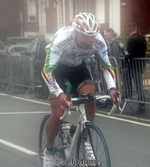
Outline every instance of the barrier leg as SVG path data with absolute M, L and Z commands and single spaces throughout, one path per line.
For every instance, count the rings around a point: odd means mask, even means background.
M 126 98 L 125 101 L 120 113 L 121 114 L 122 114 L 127 104 L 128 100 Z

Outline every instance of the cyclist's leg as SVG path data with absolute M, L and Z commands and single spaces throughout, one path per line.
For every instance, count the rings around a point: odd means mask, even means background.
M 72 85 L 77 91 L 78 94 L 94 94 L 95 92 L 95 85 L 92 78 L 90 73 L 85 63 L 83 62 L 82 64 L 74 68 L 73 73 L 73 74 L 68 77 L 69 80 Z M 87 113 L 87 118 L 92 122 L 93 122 L 95 113 L 96 103 L 93 101 L 89 102 L 85 104 L 85 109 Z
M 92 122 L 94 121 L 96 106 L 96 102 L 94 101 L 89 101 L 91 102 L 86 102 L 85 104 L 85 108 L 87 116 L 87 119 Z M 86 82 L 88 83 L 84 83 L 80 88 L 79 86 L 78 93 L 81 94 L 94 94 L 95 92 L 95 87 L 94 83 Z
M 47 147 L 49 150 L 53 149 L 53 144 L 56 136 L 58 132 L 59 126 L 59 119 L 63 114 L 64 112 L 60 107 L 58 98 L 52 98 L 48 101 L 50 101 L 52 113 L 51 114 L 50 120 L 49 118 L 46 128 L 47 140 Z
M 61 107 L 60 104 L 59 98 L 55 97 L 52 95 L 50 95 L 49 102 L 50 100 L 51 110 L 51 116 L 46 125 L 46 129 L 47 143 L 45 150 L 44 148 L 43 159 L 43 166 L 54 166 L 54 164 L 57 157 L 58 159 L 57 153 L 55 151 L 55 145 L 57 148 L 56 142 L 55 142 L 57 138 L 56 138 L 59 128 L 59 122 L 60 122 L 59 118 L 63 115 L 64 111 Z M 61 88 L 65 93 L 65 85 L 66 71 L 65 67 L 60 64 L 54 69 L 53 74 L 57 82 Z
M 96 102 L 94 101 L 89 101 L 91 102 L 86 102 L 85 104 L 85 108 L 87 119 L 88 120 L 91 122 L 93 122 L 95 117 L 96 106 Z M 78 92 L 80 94 L 94 94 L 95 92 L 95 88 L 94 83 L 88 82 L 83 84 L 81 85 L 83 86 L 79 87 Z M 84 133 L 84 137 L 86 140 L 88 133 L 87 135 L 87 131 L 85 131 Z
M 59 126 L 59 118 L 63 115 L 64 111 L 60 108 L 60 103 L 58 98 L 53 96 L 54 95 L 50 95 L 49 102 L 50 100 L 51 110 L 52 112 L 46 128 L 47 136 L 47 147 L 48 149 L 52 149 L 53 148 L 53 144 L 56 136 L 58 132 Z M 63 91 L 65 92 L 66 87 L 65 85 L 65 81 L 67 73 L 67 71 L 69 71 L 66 66 L 62 65 L 63 64 L 58 64 L 57 69 L 56 67 L 54 71 L 53 70 L 53 74 L 57 82 Z
M 58 136 L 57 135 L 59 128 L 59 119 L 61 115 L 62 117 L 63 112 L 61 108 L 59 106 L 59 101 L 56 97 L 56 99 L 50 99 L 51 108 L 52 112 L 50 117 L 46 123 L 46 136 L 47 142 L 46 147 L 43 152 L 42 156 L 43 160 L 43 167 L 48 167 L 57 165 L 57 161 L 55 160 L 58 160 L 60 156 L 59 155 L 60 152 L 57 147 L 58 146 L 56 142 Z M 58 141 L 59 143 L 59 140 Z

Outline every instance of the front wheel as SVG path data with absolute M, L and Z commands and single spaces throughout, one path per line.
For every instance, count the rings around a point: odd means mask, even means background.
M 110 158 L 108 148 L 104 137 L 100 129 L 95 125 L 91 123 L 86 123 L 85 129 L 79 136 L 77 143 L 76 156 L 76 160 L 78 160 L 78 162 L 77 166 L 80 167 L 82 166 L 87 167 L 111 167 Z
M 50 117 L 50 115 L 46 115 L 43 119 L 40 126 L 39 139 L 39 154 L 41 162 L 42 165 L 43 163 L 43 157 L 42 159 L 44 149 L 45 149 L 47 142 L 46 132 L 46 128 L 48 121 Z M 53 145 L 56 152 L 56 156 L 59 157 L 60 160 L 63 160 L 64 158 L 64 150 L 62 144 L 62 133 L 60 130 L 56 137 L 54 143 L 54 145 Z M 59 167 L 60 166 L 59 163 L 55 165 Z
M 42 155 L 44 150 L 46 146 L 47 141 L 46 136 L 46 127 L 48 120 L 50 117 L 50 115 L 46 115 L 43 119 L 40 126 L 39 137 L 39 154 L 41 162 L 42 164 L 43 162 Z

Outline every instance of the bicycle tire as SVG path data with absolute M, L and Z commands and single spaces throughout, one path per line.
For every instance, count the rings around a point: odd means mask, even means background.
M 93 167 L 111 167 L 110 157 L 109 152 L 106 141 L 104 137 L 104 136 L 99 128 L 94 124 L 90 123 L 86 123 L 85 126 L 86 131 L 87 135 L 86 136 L 86 140 L 83 138 L 85 138 L 83 134 L 84 132 L 80 134 L 77 142 L 76 155 L 76 160 L 78 160 L 78 164 L 75 166 L 80 167 L 80 166 Z M 90 143 L 94 154 L 95 160 L 90 159 L 92 160 L 87 159 L 86 155 L 85 154 L 85 145 L 83 148 L 83 144 L 86 142 Z
M 39 153 L 41 164 L 43 164 L 43 160 L 42 155 L 44 150 L 46 146 L 47 141 L 46 136 L 46 124 L 48 120 L 50 117 L 50 115 L 46 115 L 43 119 L 40 126 L 39 139 Z M 54 148 L 58 157 L 61 159 L 64 159 L 65 158 L 64 151 L 62 144 L 62 133 L 60 130 L 56 137 L 54 143 Z M 55 164 L 58 166 L 60 165 Z
M 45 115 L 47 116 L 44 116 L 43 120 L 41 122 L 39 134 L 39 154 L 41 163 L 43 163 L 42 154 L 44 150 L 45 146 L 46 148 L 46 142 L 47 144 L 46 139 L 46 133 L 45 129 L 46 127 L 46 123 L 50 117 L 50 115 Z

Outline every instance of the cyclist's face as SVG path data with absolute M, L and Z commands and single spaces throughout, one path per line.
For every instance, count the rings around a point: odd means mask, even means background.
M 81 48 L 86 49 L 87 49 L 91 48 L 93 43 L 95 39 L 95 36 L 90 37 L 85 35 L 81 33 L 77 33 L 76 37 L 77 41 L 77 42 Z

